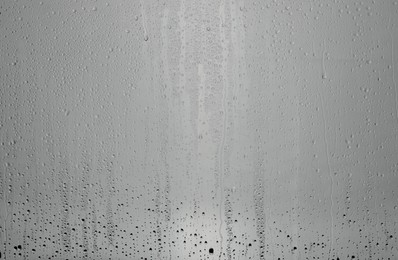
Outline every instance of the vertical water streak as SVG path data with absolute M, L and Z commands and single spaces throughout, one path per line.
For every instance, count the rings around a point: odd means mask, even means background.
M 331 171 L 329 153 L 329 147 L 326 136 L 327 130 L 326 126 L 325 109 L 323 97 L 322 93 L 320 92 L 318 87 L 321 104 L 322 116 L 323 122 L 323 130 L 324 142 L 326 153 L 327 164 L 329 177 L 330 179 L 330 214 L 331 221 L 330 230 L 330 244 L 329 255 L 328 260 L 332 259 L 333 243 L 334 239 L 333 228 L 334 223 L 333 212 L 333 187 L 334 189 L 333 177 Z M 325 39 L 323 39 L 322 63 L 322 85 L 324 90 L 325 88 L 325 84 L 324 80 L 327 78 L 326 74 L 324 61 L 325 51 Z
M 221 37 L 222 53 L 222 62 L 221 66 L 222 72 L 222 117 L 222 122 L 221 141 L 219 149 L 219 153 L 220 185 L 220 200 L 219 204 L 220 224 L 219 228 L 220 244 L 220 253 L 219 258 L 221 259 L 222 254 L 223 250 L 223 237 L 222 233 L 223 219 L 223 210 L 222 210 L 224 198 L 224 182 L 223 178 L 225 169 L 224 168 L 225 145 L 226 137 L 227 117 L 228 119 L 227 110 L 227 106 L 226 102 L 227 98 L 227 85 L 228 81 L 227 76 L 227 65 L 228 47 L 226 38 L 225 23 L 225 0 L 222 0 L 219 8 L 219 12 L 220 20 L 219 29 Z

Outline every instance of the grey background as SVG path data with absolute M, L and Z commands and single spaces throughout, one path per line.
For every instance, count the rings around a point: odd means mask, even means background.
M 0 98 L 0 169 L 1 199 L 0 216 L 0 259 L 353 259 L 398 259 L 398 188 L 398 114 L 397 103 L 398 1 L 311 1 L 195 0 L 39 1 L 16 0 L 0 2 Z

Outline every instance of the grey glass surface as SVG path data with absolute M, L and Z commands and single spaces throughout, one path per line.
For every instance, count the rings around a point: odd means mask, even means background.
M 398 1 L 311 0 L 307 1 L 201 0 L 117 0 L 111 1 L 51 0 L 3 0 L 0 6 L 0 259 L 330 259 L 398 259 Z

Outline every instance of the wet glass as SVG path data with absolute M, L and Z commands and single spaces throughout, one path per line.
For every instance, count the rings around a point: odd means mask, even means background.
M 190 0 L 40 1 L 17 0 L 0 2 L 0 259 L 296 259 L 398 259 L 398 1 L 321 1 Z

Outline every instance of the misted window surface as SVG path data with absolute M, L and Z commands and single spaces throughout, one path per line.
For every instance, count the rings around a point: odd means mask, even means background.
M 0 259 L 100 259 L 148 259 L 289 260 L 398 259 L 398 0 L 338 0 L 334 1 L 314 0 L 301 1 L 265 0 L 7 0 L 0 4 Z

